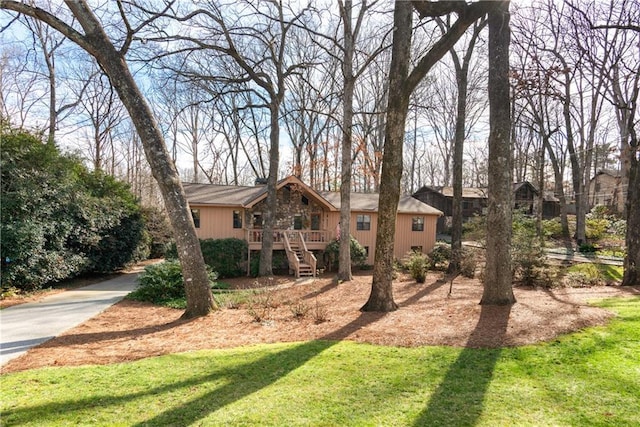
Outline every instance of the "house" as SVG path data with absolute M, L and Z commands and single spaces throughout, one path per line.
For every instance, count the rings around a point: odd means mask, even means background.
M 275 217 L 273 249 L 286 251 L 289 267 L 298 275 L 303 273 L 300 268 L 310 270 L 314 275 L 317 265 L 313 266 L 310 254 L 322 254 L 328 244 L 339 234 L 340 208 L 340 194 L 336 192 L 321 192 L 313 189 L 294 176 L 290 176 L 277 182 L 277 211 Z M 249 247 L 249 253 L 261 250 L 263 214 L 266 208 L 267 187 L 259 181 L 256 186 L 230 186 L 210 184 L 183 184 L 199 238 L 226 238 L 233 237 L 247 240 Z M 435 244 L 436 234 L 436 223 L 442 212 L 410 196 L 401 196 L 397 214 L 394 256 L 400 260 L 410 250 L 429 252 Z M 367 251 L 366 263 L 372 264 L 374 260 L 377 220 L 378 194 L 351 193 L 351 233 Z M 298 262 L 299 268 L 291 267 Z M 305 257 L 311 262 L 302 262 Z
M 452 215 L 453 193 L 453 187 L 435 187 L 423 186 L 411 196 L 426 203 L 443 212 L 444 216 L 438 220 L 437 232 L 445 232 L 450 226 L 450 220 Z M 462 217 L 464 222 L 476 215 L 485 215 L 488 204 L 488 192 L 486 188 L 471 188 L 462 188 Z M 539 192 L 530 182 L 513 183 L 513 208 L 523 210 L 528 214 L 535 213 L 536 198 Z M 550 218 L 559 216 L 559 200 L 545 191 L 543 198 L 543 217 Z
M 589 186 L 589 200 L 590 208 L 599 205 L 609 206 L 611 210 L 620 213 L 624 212 L 624 207 L 626 199 L 626 192 L 623 187 L 622 180 L 622 172 L 613 170 L 599 170 L 596 174 L 590 181 Z

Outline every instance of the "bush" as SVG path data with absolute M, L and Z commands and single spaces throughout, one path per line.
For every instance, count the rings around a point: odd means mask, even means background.
M 253 252 L 250 259 L 250 264 L 249 269 L 251 277 L 257 277 L 259 273 L 260 259 L 260 252 L 258 251 L 253 251 Z
M 424 283 L 426 279 L 426 273 L 429 267 L 429 258 L 424 254 L 420 252 L 415 251 L 411 251 L 408 255 L 404 267 L 408 270 L 411 277 L 415 279 L 417 283 Z
M 482 242 L 486 239 L 486 216 L 475 215 L 463 224 L 463 234 L 464 238 L 468 240 L 472 240 Z
M 201 241 L 201 245 L 205 263 L 218 273 L 220 278 L 228 278 L 242 276 L 245 272 L 242 267 L 242 263 L 247 259 L 247 252 L 248 246 L 245 240 L 234 238 L 226 238 L 224 239 L 208 239 Z
M 474 278 L 478 263 L 476 251 L 463 248 L 462 254 L 462 258 L 460 264 L 460 273 L 465 277 L 470 278 Z
M 585 233 L 587 238 L 593 240 L 599 240 L 604 236 L 608 229 L 610 224 L 609 220 L 605 219 L 586 219 L 586 226 Z
M 596 252 L 597 248 L 596 246 L 590 243 L 583 243 L 578 247 L 579 252 L 587 254 L 591 254 Z
M 451 248 L 449 244 L 437 244 L 428 255 L 429 262 L 432 269 L 437 270 L 446 270 L 451 259 L 452 255 Z
M 606 236 L 604 235 L 611 234 L 618 236 L 624 236 L 626 233 L 626 221 L 614 215 L 609 213 L 609 208 L 605 206 L 599 205 L 593 207 L 591 211 L 586 216 L 586 238 L 593 240 L 598 240 Z
M 133 300 L 150 302 L 154 304 L 168 306 L 178 308 L 184 308 L 186 297 L 180 263 L 176 260 L 172 260 L 148 266 L 138 278 L 139 286 L 136 290 L 128 295 L 128 298 Z M 222 284 L 216 282 L 217 274 L 209 270 L 209 279 L 212 288 L 217 289 L 228 287 L 228 285 Z
M 149 258 L 161 258 L 165 257 L 172 243 L 172 236 L 171 227 L 165 213 L 157 207 L 142 207 L 142 214 L 145 224 L 145 229 L 149 237 Z
M 536 222 L 534 218 L 528 217 L 519 213 L 514 213 L 513 218 L 512 251 L 512 264 L 514 271 L 514 275 L 519 279 L 522 284 L 530 286 L 535 285 L 543 281 L 543 269 L 546 265 L 546 257 L 543 247 L 542 240 L 536 233 Z
M 366 251 L 362 245 L 352 236 L 350 236 L 350 256 L 352 265 L 359 266 L 363 265 L 366 261 L 367 257 Z M 326 247 L 325 251 L 329 256 L 329 262 L 333 270 L 338 269 L 339 255 L 339 249 L 340 243 L 338 239 L 334 239 Z
M 21 131 L 3 131 L 0 135 L 2 140 L 0 165 L 2 187 L 0 255 L 4 262 L 1 274 L 2 285 L 13 286 L 22 290 L 36 290 L 48 284 L 74 277 L 83 273 L 114 271 L 145 257 L 145 235 L 139 206 L 126 184 L 100 172 L 89 172 L 78 158 L 60 153 L 54 144 L 44 144 L 37 136 Z
M 220 278 L 226 278 L 239 277 L 245 273 L 243 265 L 247 258 L 247 252 L 248 246 L 245 240 L 234 238 L 226 238 L 222 239 L 209 239 L 199 240 L 205 263 L 213 270 L 217 272 Z M 177 250 L 174 242 L 166 255 L 168 259 L 177 259 Z M 252 263 L 256 262 L 252 257 Z
M 595 264 L 587 263 L 582 264 L 577 264 L 569 268 L 564 280 L 566 285 L 572 287 L 587 287 L 600 285 L 604 284 L 603 277 L 599 268 Z
M 542 233 L 545 238 L 562 238 L 562 227 L 561 222 L 559 218 L 555 218 L 548 220 L 542 220 Z
M 612 220 L 611 219 L 610 225 L 608 229 L 608 232 L 617 236 L 625 236 L 626 234 L 627 227 L 627 223 L 625 219 L 616 218 Z

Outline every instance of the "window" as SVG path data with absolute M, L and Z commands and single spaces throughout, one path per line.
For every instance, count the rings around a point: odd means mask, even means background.
M 253 218 L 253 228 L 262 228 L 262 214 L 260 213 L 254 213 Z
M 357 215 L 357 230 L 370 230 L 371 222 L 370 215 Z
M 233 228 L 236 229 L 242 228 L 242 219 L 241 212 L 237 210 L 234 210 L 233 213 Z
M 298 214 L 297 213 L 294 217 L 294 229 L 296 230 L 300 230 L 303 228 L 302 225 L 302 215 Z
M 424 218 L 425 217 L 422 216 L 418 217 L 413 217 L 412 220 L 412 231 L 424 231 Z
M 321 221 L 321 217 L 320 214 L 312 214 L 311 217 L 311 230 L 320 230 Z
M 200 228 L 200 209 L 191 209 L 191 212 L 195 228 Z

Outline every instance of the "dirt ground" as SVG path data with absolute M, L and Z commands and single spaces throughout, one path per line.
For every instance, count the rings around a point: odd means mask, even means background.
M 189 320 L 181 320 L 182 311 L 125 300 L 86 322 L 12 360 L 0 370 L 4 373 L 41 367 L 91 364 L 108 364 L 166 354 L 204 349 L 216 349 L 263 343 L 306 341 L 316 339 L 356 341 L 382 345 L 403 346 L 442 345 L 464 347 L 484 347 L 515 346 L 551 340 L 562 334 L 605 323 L 613 316 L 611 312 L 588 305 L 587 301 L 616 296 L 640 295 L 640 287 L 607 286 L 588 288 L 536 289 L 515 287 L 514 292 L 518 302 L 510 307 L 480 306 L 482 286 L 478 280 L 459 277 L 453 281 L 453 292 L 449 295 L 450 282 L 442 279 L 442 274 L 431 273 L 424 284 L 418 284 L 406 275 L 400 275 L 394 282 L 394 298 L 400 309 L 389 313 L 363 313 L 358 310 L 367 300 L 371 286 L 371 274 L 356 274 L 352 282 L 337 284 L 329 274 L 315 280 L 297 281 L 288 277 L 257 280 L 246 278 L 227 280 L 235 288 L 262 288 L 267 290 L 254 293 L 249 302 L 233 308 L 223 308 L 206 317 Z

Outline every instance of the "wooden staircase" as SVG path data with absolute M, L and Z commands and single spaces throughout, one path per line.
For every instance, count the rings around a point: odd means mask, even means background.
M 312 252 L 307 249 L 301 233 L 284 233 L 284 237 L 285 249 L 289 263 L 290 272 L 295 273 L 296 278 L 304 277 L 315 277 L 316 273 L 316 259 Z

